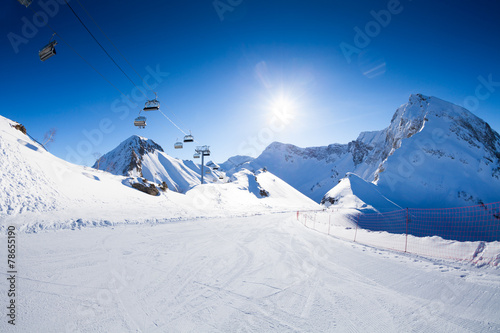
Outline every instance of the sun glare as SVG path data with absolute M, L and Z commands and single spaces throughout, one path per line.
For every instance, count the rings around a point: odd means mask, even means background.
M 267 120 L 270 126 L 274 128 L 279 129 L 279 131 L 283 131 L 285 128 L 289 128 L 293 123 L 297 115 L 297 111 L 299 108 L 298 104 L 297 99 L 288 94 L 285 94 L 283 91 L 272 96 L 268 99 L 266 108 L 268 111 Z
M 292 107 L 292 102 L 282 96 L 279 97 L 279 98 L 274 101 L 273 110 L 277 111 L 286 112 Z
M 296 108 L 296 104 L 293 99 L 283 95 L 280 95 L 273 100 L 271 104 L 271 109 L 272 113 L 277 114 L 289 114 L 293 113 L 294 109 Z

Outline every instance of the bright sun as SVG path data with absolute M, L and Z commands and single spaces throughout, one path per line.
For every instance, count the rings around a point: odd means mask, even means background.
M 280 114 L 286 113 L 284 114 L 292 113 L 294 108 L 295 108 L 295 104 L 292 99 L 286 97 L 282 95 L 279 96 L 273 100 L 271 109 L 273 113 L 282 113 Z
M 280 94 L 271 99 L 270 98 L 268 106 L 270 112 L 268 120 L 273 129 L 276 129 L 277 131 L 281 131 L 290 126 L 293 122 L 296 116 L 297 104 L 295 100 L 284 94 Z

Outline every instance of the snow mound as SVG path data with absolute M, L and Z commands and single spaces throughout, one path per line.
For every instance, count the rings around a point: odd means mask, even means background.
M 345 178 L 341 180 L 339 184 L 329 191 L 324 197 L 320 203 L 326 207 L 349 209 L 356 209 L 365 212 L 384 212 L 403 209 L 389 200 L 379 192 L 376 185 L 372 183 L 368 183 L 358 176 L 352 173 L 348 173 Z
M 49 211 L 61 206 L 61 202 L 57 198 L 57 186 L 48 174 L 42 171 L 38 164 L 38 160 L 45 162 L 48 154 L 42 146 L 32 140 L 20 130 L 15 129 L 15 126 L 20 124 L 0 116 L 0 216 L 12 215 L 27 212 Z

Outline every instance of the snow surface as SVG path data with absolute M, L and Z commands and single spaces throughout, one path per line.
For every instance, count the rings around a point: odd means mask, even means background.
M 364 212 L 372 213 L 373 212 L 386 212 L 403 209 L 382 195 L 378 190 L 376 185 L 365 181 L 353 173 L 348 173 L 339 183 L 339 184 L 326 193 L 322 202 L 326 208 L 333 205 L 347 209 L 355 209 Z
M 236 218 L 199 219 L 159 225 L 120 226 L 112 228 L 91 228 L 19 235 L 20 252 L 17 284 L 18 292 L 18 315 L 15 329 L 1 319 L 0 332 L 300 332 L 500 332 L 500 270 L 450 262 L 424 259 L 342 241 L 305 228 L 289 213 Z M 7 281 L 4 277 L 0 281 L 0 289 L 5 290 Z

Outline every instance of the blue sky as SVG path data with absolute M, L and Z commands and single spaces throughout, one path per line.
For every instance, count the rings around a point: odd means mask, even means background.
M 302 147 L 346 143 L 357 138 L 361 131 L 379 130 L 387 127 L 396 108 L 405 103 L 412 92 L 435 96 L 469 108 L 496 130 L 500 130 L 500 21 L 498 17 L 500 5 L 493 1 L 335 1 L 331 0 L 293 1 L 229 0 L 211 1 L 108 1 L 80 0 L 108 36 L 150 85 L 154 85 L 164 113 L 186 132 L 191 130 L 199 145 L 210 145 L 213 159 L 219 163 L 236 154 L 258 155 L 272 141 L 291 143 Z M 172 156 L 191 160 L 195 144 L 186 144 L 184 150 L 173 150 L 173 143 L 184 135 L 160 113 L 148 113 L 148 127 L 142 131 L 131 124 L 146 100 L 139 93 L 132 98 L 138 106 L 127 106 L 120 93 L 95 72 L 58 38 L 57 55 L 42 64 L 36 53 L 51 37 L 52 31 L 40 23 L 46 17 L 51 27 L 114 85 L 128 96 L 138 92 L 86 32 L 62 0 L 36 1 L 27 9 L 14 0 L 9 0 L 0 14 L 2 93 L 1 115 L 24 124 L 32 136 L 41 141 L 48 129 L 57 128 L 56 140 L 47 147 L 55 155 L 79 164 L 93 165 L 95 153 L 105 153 L 135 133 L 155 140 Z M 87 16 L 76 0 L 71 0 L 70 4 L 101 43 L 139 87 L 144 84 Z M 40 26 L 30 31 L 28 26 L 34 22 Z M 342 49 L 352 51 L 347 57 Z

